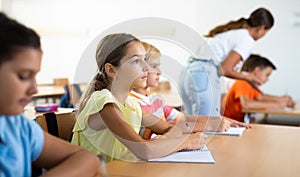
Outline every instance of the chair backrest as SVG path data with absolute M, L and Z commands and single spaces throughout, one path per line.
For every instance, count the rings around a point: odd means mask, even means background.
M 60 106 L 60 107 L 73 108 L 77 106 L 75 105 L 78 105 L 80 98 L 82 94 L 82 92 L 79 84 L 68 84 L 64 86 L 64 88 L 65 92 L 61 99 Z
M 54 86 L 66 86 L 64 85 L 69 84 L 69 82 L 68 78 L 54 78 L 53 81 Z
M 44 131 L 46 131 L 55 136 L 65 140 L 68 141 L 70 141 L 72 137 L 72 131 L 76 121 L 75 112 L 66 113 L 56 114 L 52 112 L 50 113 L 45 113 L 44 115 L 40 115 L 36 117 L 36 121 L 41 127 Z
M 69 85 L 70 99 L 70 104 L 74 105 L 74 106 L 75 108 L 76 106 L 75 107 L 76 103 L 77 105 L 79 101 L 82 94 L 82 91 L 79 84 L 69 84 L 68 87 Z

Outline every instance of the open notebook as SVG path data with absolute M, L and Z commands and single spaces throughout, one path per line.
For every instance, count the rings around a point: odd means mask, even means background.
M 225 132 L 204 132 L 204 134 L 210 134 L 221 135 L 236 136 L 241 136 L 243 132 L 246 128 L 244 127 L 231 127 Z
M 147 160 L 150 162 L 179 162 L 198 163 L 215 163 L 215 161 L 210 152 L 206 146 L 205 145 L 202 149 L 196 150 L 184 150 L 176 152 L 164 157 Z

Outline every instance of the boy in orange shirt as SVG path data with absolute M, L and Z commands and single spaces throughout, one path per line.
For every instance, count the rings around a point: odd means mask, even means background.
M 241 112 L 242 108 L 254 108 L 258 109 L 273 108 L 277 108 L 294 107 L 294 102 L 289 95 L 280 96 L 276 96 L 265 94 L 257 88 L 261 85 L 252 85 L 248 82 L 244 80 L 236 80 L 235 82 L 226 95 L 222 104 L 222 106 L 224 109 L 224 116 L 243 122 L 244 120 L 245 113 Z M 277 70 L 273 63 L 266 58 L 256 55 L 252 54 L 244 63 L 242 67 L 241 71 L 259 78 L 263 81 L 262 85 L 267 82 L 273 70 Z

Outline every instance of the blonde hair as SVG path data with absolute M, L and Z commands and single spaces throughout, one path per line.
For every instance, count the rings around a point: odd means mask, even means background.
M 91 82 L 90 82 L 88 87 L 81 98 L 78 113 L 80 113 L 85 106 L 86 104 L 93 92 L 98 91 L 102 89 L 107 87 L 112 82 L 111 78 L 108 77 L 105 71 L 104 66 L 106 63 L 109 63 L 116 67 L 120 67 L 120 61 L 126 54 L 130 43 L 134 41 L 139 42 L 139 39 L 130 34 L 122 33 L 119 33 L 115 34 L 111 34 L 107 36 L 104 37 L 99 43 L 97 47 L 96 54 L 96 61 L 98 66 L 98 70 L 95 75 Z
M 271 29 L 274 24 L 274 19 L 272 15 L 267 9 L 263 8 L 260 8 L 251 13 L 250 17 L 248 19 L 242 18 L 239 19 L 235 21 L 231 21 L 223 25 L 220 25 L 211 30 L 205 37 L 213 37 L 218 34 L 221 33 L 231 30 L 244 28 L 251 27 L 255 27 L 264 26 L 266 30 L 267 29 Z
M 146 62 L 149 62 L 150 59 L 154 57 L 157 58 L 161 56 L 161 54 L 159 50 L 160 49 L 158 49 L 154 46 L 146 42 L 144 42 L 142 41 L 143 46 L 145 49 L 147 55 L 146 58 Z

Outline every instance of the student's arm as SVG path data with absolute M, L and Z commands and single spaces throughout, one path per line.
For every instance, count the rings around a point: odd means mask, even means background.
M 272 95 L 266 94 L 261 94 L 258 98 L 257 96 L 257 100 L 260 101 L 286 101 L 288 100 L 284 97 Z
M 47 173 L 41 176 L 69 176 L 67 177 L 88 176 L 92 177 L 95 176 L 100 176 L 100 165 L 99 160 L 97 156 L 81 148 L 70 143 L 55 137 L 45 132 L 44 133 L 44 146 L 40 156 L 38 158 L 34 163 L 36 166 L 40 166 L 48 169 Z
M 287 103 L 287 107 L 292 107 L 292 109 L 295 105 L 295 103 L 290 96 L 286 95 L 282 96 L 278 96 L 266 94 L 261 94 L 260 97 L 257 98 L 257 100 L 262 101 L 270 101 L 281 102 L 285 102 Z
M 126 147 L 138 157 L 142 159 L 147 160 L 152 158 L 161 157 L 182 149 L 198 149 L 203 146 L 203 142 L 199 141 L 206 136 L 199 133 L 195 134 L 183 134 L 178 127 L 169 127 L 169 125 L 164 125 L 160 122 L 160 126 L 169 128 L 164 135 L 161 136 L 157 139 L 148 141 L 144 139 L 139 135 L 125 122 L 123 117 L 121 111 L 117 109 L 113 104 L 106 104 L 100 112 L 101 117 L 104 123 Z M 176 136 L 172 137 L 174 133 Z
M 219 74 L 230 78 L 244 80 L 248 81 L 251 83 L 257 83 L 261 84 L 262 82 L 261 80 L 251 75 L 245 75 L 238 71 L 234 70 L 235 66 L 241 61 L 242 61 L 242 57 L 237 52 L 233 51 L 231 51 L 224 60 L 221 64 L 221 66 L 219 70 Z
M 164 134 L 170 130 L 173 126 L 172 124 L 165 121 L 164 121 L 158 117 L 154 116 L 153 114 L 146 111 L 147 110 L 142 109 L 143 118 L 142 121 L 142 125 L 150 129 L 157 134 Z
M 227 130 L 231 127 L 242 127 L 251 128 L 252 126 L 248 124 L 243 123 L 238 121 L 236 121 L 227 117 L 222 116 L 221 118 L 219 117 L 213 116 L 207 117 L 209 116 L 185 116 L 185 120 L 190 123 L 193 127 L 194 125 L 193 130 L 194 132 L 211 131 L 223 132 Z
M 192 130 L 186 126 L 185 121 L 181 119 L 183 118 L 180 116 L 184 115 L 179 113 L 178 117 L 179 121 L 167 122 L 158 117 L 153 114 L 146 111 L 147 110 L 142 109 L 143 113 L 143 116 L 142 125 L 148 128 L 158 135 L 163 135 L 161 134 L 169 133 L 167 134 L 174 137 L 185 133 L 192 133 Z M 169 131 L 171 128 L 175 128 L 173 127 L 175 126 L 180 129 L 179 131 Z M 172 132 L 172 136 L 171 133 Z
M 257 109 L 274 108 L 283 108 L 287 106 L 287 103 L 285 102 L 267 101 L 269 102 L 265 101 L 255 100 L 251 100 L 246 96 L 240 96 L 240 98 L 241 104 L 243 108 L 253 109 Z

